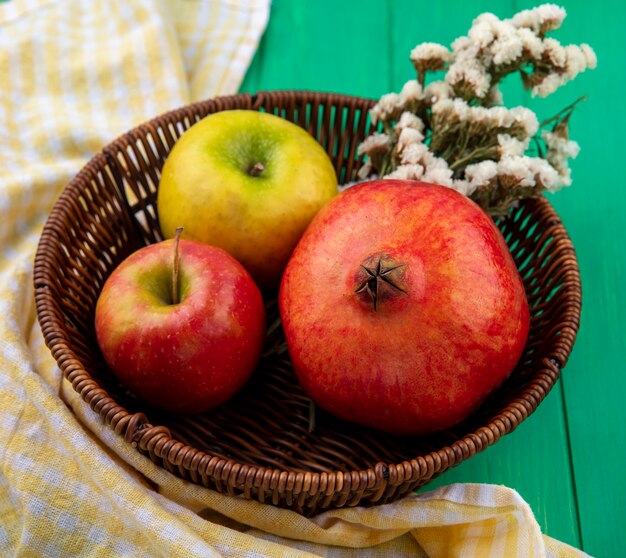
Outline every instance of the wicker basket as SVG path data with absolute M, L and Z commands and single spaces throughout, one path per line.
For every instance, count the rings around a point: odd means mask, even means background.
M 247 387 L 226 405 L 200 416 L 175 416 L 161 413 L 138 401 L 120 385 L 105 366 L 95 338 L 93 322 L 96 300 L 107 276 L 128 254 L 146 244 L 161 240 L 156 211 L 156 193 L 161 166 L 177 138 L 195 122 L 210 113 L 237 108 L 255 109 L 277 114 L 306 128 L 332 156 L 340 183 L 353 180 L 362 162 L 356 155 L 357 144 L 371 131 L 366 111 L 374 104 L 372 100 L 331 94 L 283 91 L 217 98 L 175 110 L 127 132 L 94 157 L 69 184 L 54 207 L 45 226 L 36 255 L 34 280 L 38 318 L 47 344 L 63 372 L 87 404 L 121 437 L 157 464 L 190 481 L 218 491 L 293 509 L 308 516 L 333 507 L 384 504 L 410 493 L 453 466 L 496 442 L 532 413 L 557 380 L 573 346 L 579 322 L 582 295 L 574 248 L 557 214 L 543 197 L 523 203 L 508 219 L 498 222 L 523 277 L 532 313 L 530 337 L 520 363 L 508 381 L 467 421 L 450 431 L 422 438 L 395 437 L 350 424 L 318 411 L 313 432 L 309 431 L 310 402 L 297 384 L 288 359 L 273 357 L 262 361 Z M 276 313 L 275 303 L 268 302 L 268 313 Z

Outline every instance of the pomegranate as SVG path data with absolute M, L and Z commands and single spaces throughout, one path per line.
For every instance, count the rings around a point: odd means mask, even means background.
M 472 201 L 452 189 L 424 183 L 395 180 L 377 180 L 349 188 L 323 207 L 308 227 L 288 262 L 280 287 L 279 302 L 287 344 L 297 378 L 314 402 L 335 416 L 395 434 L 420 435 L 447 429 L 464 420 L 509 376 L 521 356 L 529 331 L 529 310 L 521 278 L 502 235 L 489 216 Z

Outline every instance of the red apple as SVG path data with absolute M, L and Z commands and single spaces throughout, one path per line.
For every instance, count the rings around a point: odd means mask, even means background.
M 523 284 L 503 237 L 490 218 L 471 200 L 448 188 L 416 182 L 393 180 L 381 180 L 357 185 L 343 192 L 318 213 L 300 240 L 286 268 L 280 288 L 279 303 L 287 344 L 298 380 L 313 400 L 321 407 L 339 417 L 395 434 L 418 435 L 447 429 L 463 420 L 510 375 L 523 351 L 529 328 L 529 311 Z
M 265 335 L 265 310 L 260 292 L 247 271 L 235 259 L 222 249 L 193 241 L 181 240 L 176 249 L 176 240 L 168 240 L 139 249 L 122 262 L 113 272 L 105 284 L 97 302 L 95 320 L 97 339 L 107 365 L 125 386 L 139 397 L 158 408 L 179 413 L 201 413 L 226 401 L 240 389 L 251 375 L 260 357 Z

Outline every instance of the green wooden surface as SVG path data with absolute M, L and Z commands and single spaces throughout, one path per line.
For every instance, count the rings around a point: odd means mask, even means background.
M 548 99 L 531 99 L 515 79 L 504 85 L 506 105 L 529 104 L 542 117 L 549 116 L 578 97 L 586 93 L 589 100 L 576 111 L 571 128 L 572 137 L 581 144 L 581 155 L 572 163 L 574 185 L 551 197 L 576 246 L 583 282 L 583 320 L 574 351 L 559 383 L 529 419 L 492 447 L 442 476 L 425 489 L 454 482 L 485 482 L 503 484 L 516 489 L 532 508 L 544 532 L 598 557 L 626 557 L 626 459 L 624 393 L 626 389 L 626 298 L 623 293 L 626 274 L 626 252 L 624 226 L 626 187 L 622 166 L 626 118 L 622 100 L 626 84 L 622 26 L 626 9 L 618 0 L 594 2 L 572 0 L 560 3 L 569 11 L 563 27 L 553 35 L 564 43 L 587 42 L 595 48 L 599 61 L 597 70 L 583 74 Z M 503 17 L 538 4 L 516 0 L 485 1 L 361 0 L 273 0 L 269 26 L 241 89 L 250 92 L 269 89 L 311 89 L 374 97 L 400 89 L 404 82 L 415 77 L 407 55 L 419 42 L 432 41 L 447 44 L 467 31 L 474 17 L 485 10 Z

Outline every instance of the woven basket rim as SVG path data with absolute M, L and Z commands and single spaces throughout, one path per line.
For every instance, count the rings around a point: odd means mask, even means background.
M 254 476 L 255 482 L 270 478 L 271 487 L 300 485 L 316 486 L 326 494 L 355 488 L 355 482 L 362 490 L 381 483 L 381 495 L 385 485 L 406 482 L 416 470 L 430 478 L 465 460 L 468 445 L 478 453 L 494 443 L 502 436 L 511 432 L 534 411 L 557 381 L 569 357 L 578 331 L 581 308 L 581 280 L 573 244 L 556 211 L 544 196 L 524 202 L 537 205 L 554 236 L 555 251 L 569 256 L 563 268 L 563 287 L 568 303 L 560 318 L 560 335 L 551 341 L 541 362 L 543 366 L 533 375 L 534 379 L 498 414 L 483 426 L 440 449 L 431 451 L 408 461 L 393 464 L 380 462 L 374 466 L 349 472 L 339 471 L 328 472 L 306 471 L 242 464 L 234 460 L 215 456 L 186 444 L 174 438 L 166 427 L 150 424 L 143 413 L 132 413 L 115 401 L 90 375 L 70 347 L 71 341 L 61 322 L 49 308 L 55 304 L 46 285 L 54 272 L 46 258 L 46 247 L 53 246 L 58 235 L 57 222 L 70 202 L 82 194 L 79 185 L 83 180 L 88 181 L 104 165 L 111 150 L 135 138 L 146 127 L 173 123 L 190 109 L 206 107 L 208 103 L 224 103 L 243 100 L 257 110 L 269 96 L 289 94 L 301 99 L 317 96 L 321 100 L 348 100 L 368 109 L 376 101 L 356 96 L 302 90 L 292 91 L 279 90 L 239 94 L 215 98 L 172 110 L 134 127 L 105 146 L 100 152 L 93 156 L 67 185 L 54 205 L 44 226 L 36 252 L 34 270 L 34 283 L 37 314 L 46 343 L 64 375 L 83 399 L 86 392 L 97 393 L 88 404 L 119 435 L 134 446 L 149 450 L 159 457 L 193 470 L 205 468 L 217 475 L 224 470 L 241 478 Z M 185 462 L 177 463 L 176 454 L 185 455 Z

